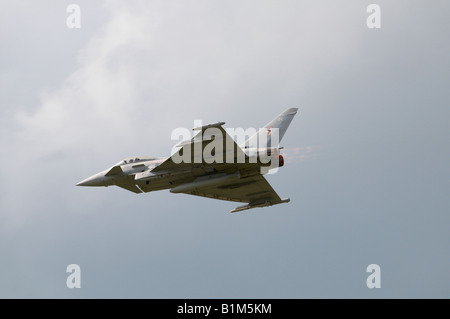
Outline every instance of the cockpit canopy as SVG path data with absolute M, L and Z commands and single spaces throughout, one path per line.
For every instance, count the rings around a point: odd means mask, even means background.
M 133 158 L 128 158 L 123 160 L 120 162 L 116 164 L 116 166 L 119 165 L 133 164 L 136 163 L 150 161 L 158 159 L 154 157 L 131 157 Z

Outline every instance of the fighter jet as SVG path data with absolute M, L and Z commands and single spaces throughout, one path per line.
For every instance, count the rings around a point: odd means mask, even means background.
M 270 171 L 284 165 L 284 159 L 280 152 L 281 148 L 279 144 L 298 109 L 294 108 L 289 108 L 258 130 L 246 140 L 238 145 L 236 140 L 229 134 L 229 130 L 223 128 L 224 122 L 219 122 L 200 126 L 192 129 L 196 133 L 192 138 L 184 140 L 178 144 L 171 156 L 167 157 L 133 157 L 122 160 L 113 166 L 78 183 L 77 186 L 110 186 L 114 185 L 138 194 L 167 189 L 174 193 L 182 193 L 216 199 L 246 203 L 233 209 L 231 213 L 237 212 L 257 207 L 265 207 L 290 202 L 289 198 L 281 199 L 268 182 L 263 175 Z

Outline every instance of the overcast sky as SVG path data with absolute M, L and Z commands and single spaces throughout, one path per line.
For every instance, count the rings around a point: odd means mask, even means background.
M 450 298 L 449 122 L 450 44 L 448 39 L 450 6 L 449 1 L 309 1 L 202 1 L 0 1 L 0 298 Z M 164 191 L 138 195 L 115 187 L 101 188 L 75 187 L 76 183 L 130 156 L 168 156 L 176 141 L 171 141 L 171 131 L 178 127 L 192 128 L 196 119 L 205 122 L 226 121 L 226 127 L 260 127 L 288 107 L 300 108 L 283 140 L 286 166 L 267 178 L 281 198 L 291 197 L 291 203 L 230 214 L 237 204 Z M 80 289 L 66 288 L 66 266 L 78 263 L 82 272 Z M 381 29 L 368 29 L 366 6 L 375 2 L 381 6 Z M 66 6 L 73 2 L 81 7 L 81 29 L 68 29 Z M 377 263 L 381 268 L 381 289 L 368 289 L 366 266 Z

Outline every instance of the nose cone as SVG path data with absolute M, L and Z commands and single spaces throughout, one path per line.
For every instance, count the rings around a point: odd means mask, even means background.
M 76 184 L 76 186 L 106 186 L 105 183 L 105 177 L 103 173 L 103 172 L 94 175 Z

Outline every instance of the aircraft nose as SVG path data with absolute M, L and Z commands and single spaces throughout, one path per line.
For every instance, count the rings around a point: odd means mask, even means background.
M 105 186 L 104 180 L 104 176 L 102 173 L 98 173 L 76 184 L 76 186 Z

